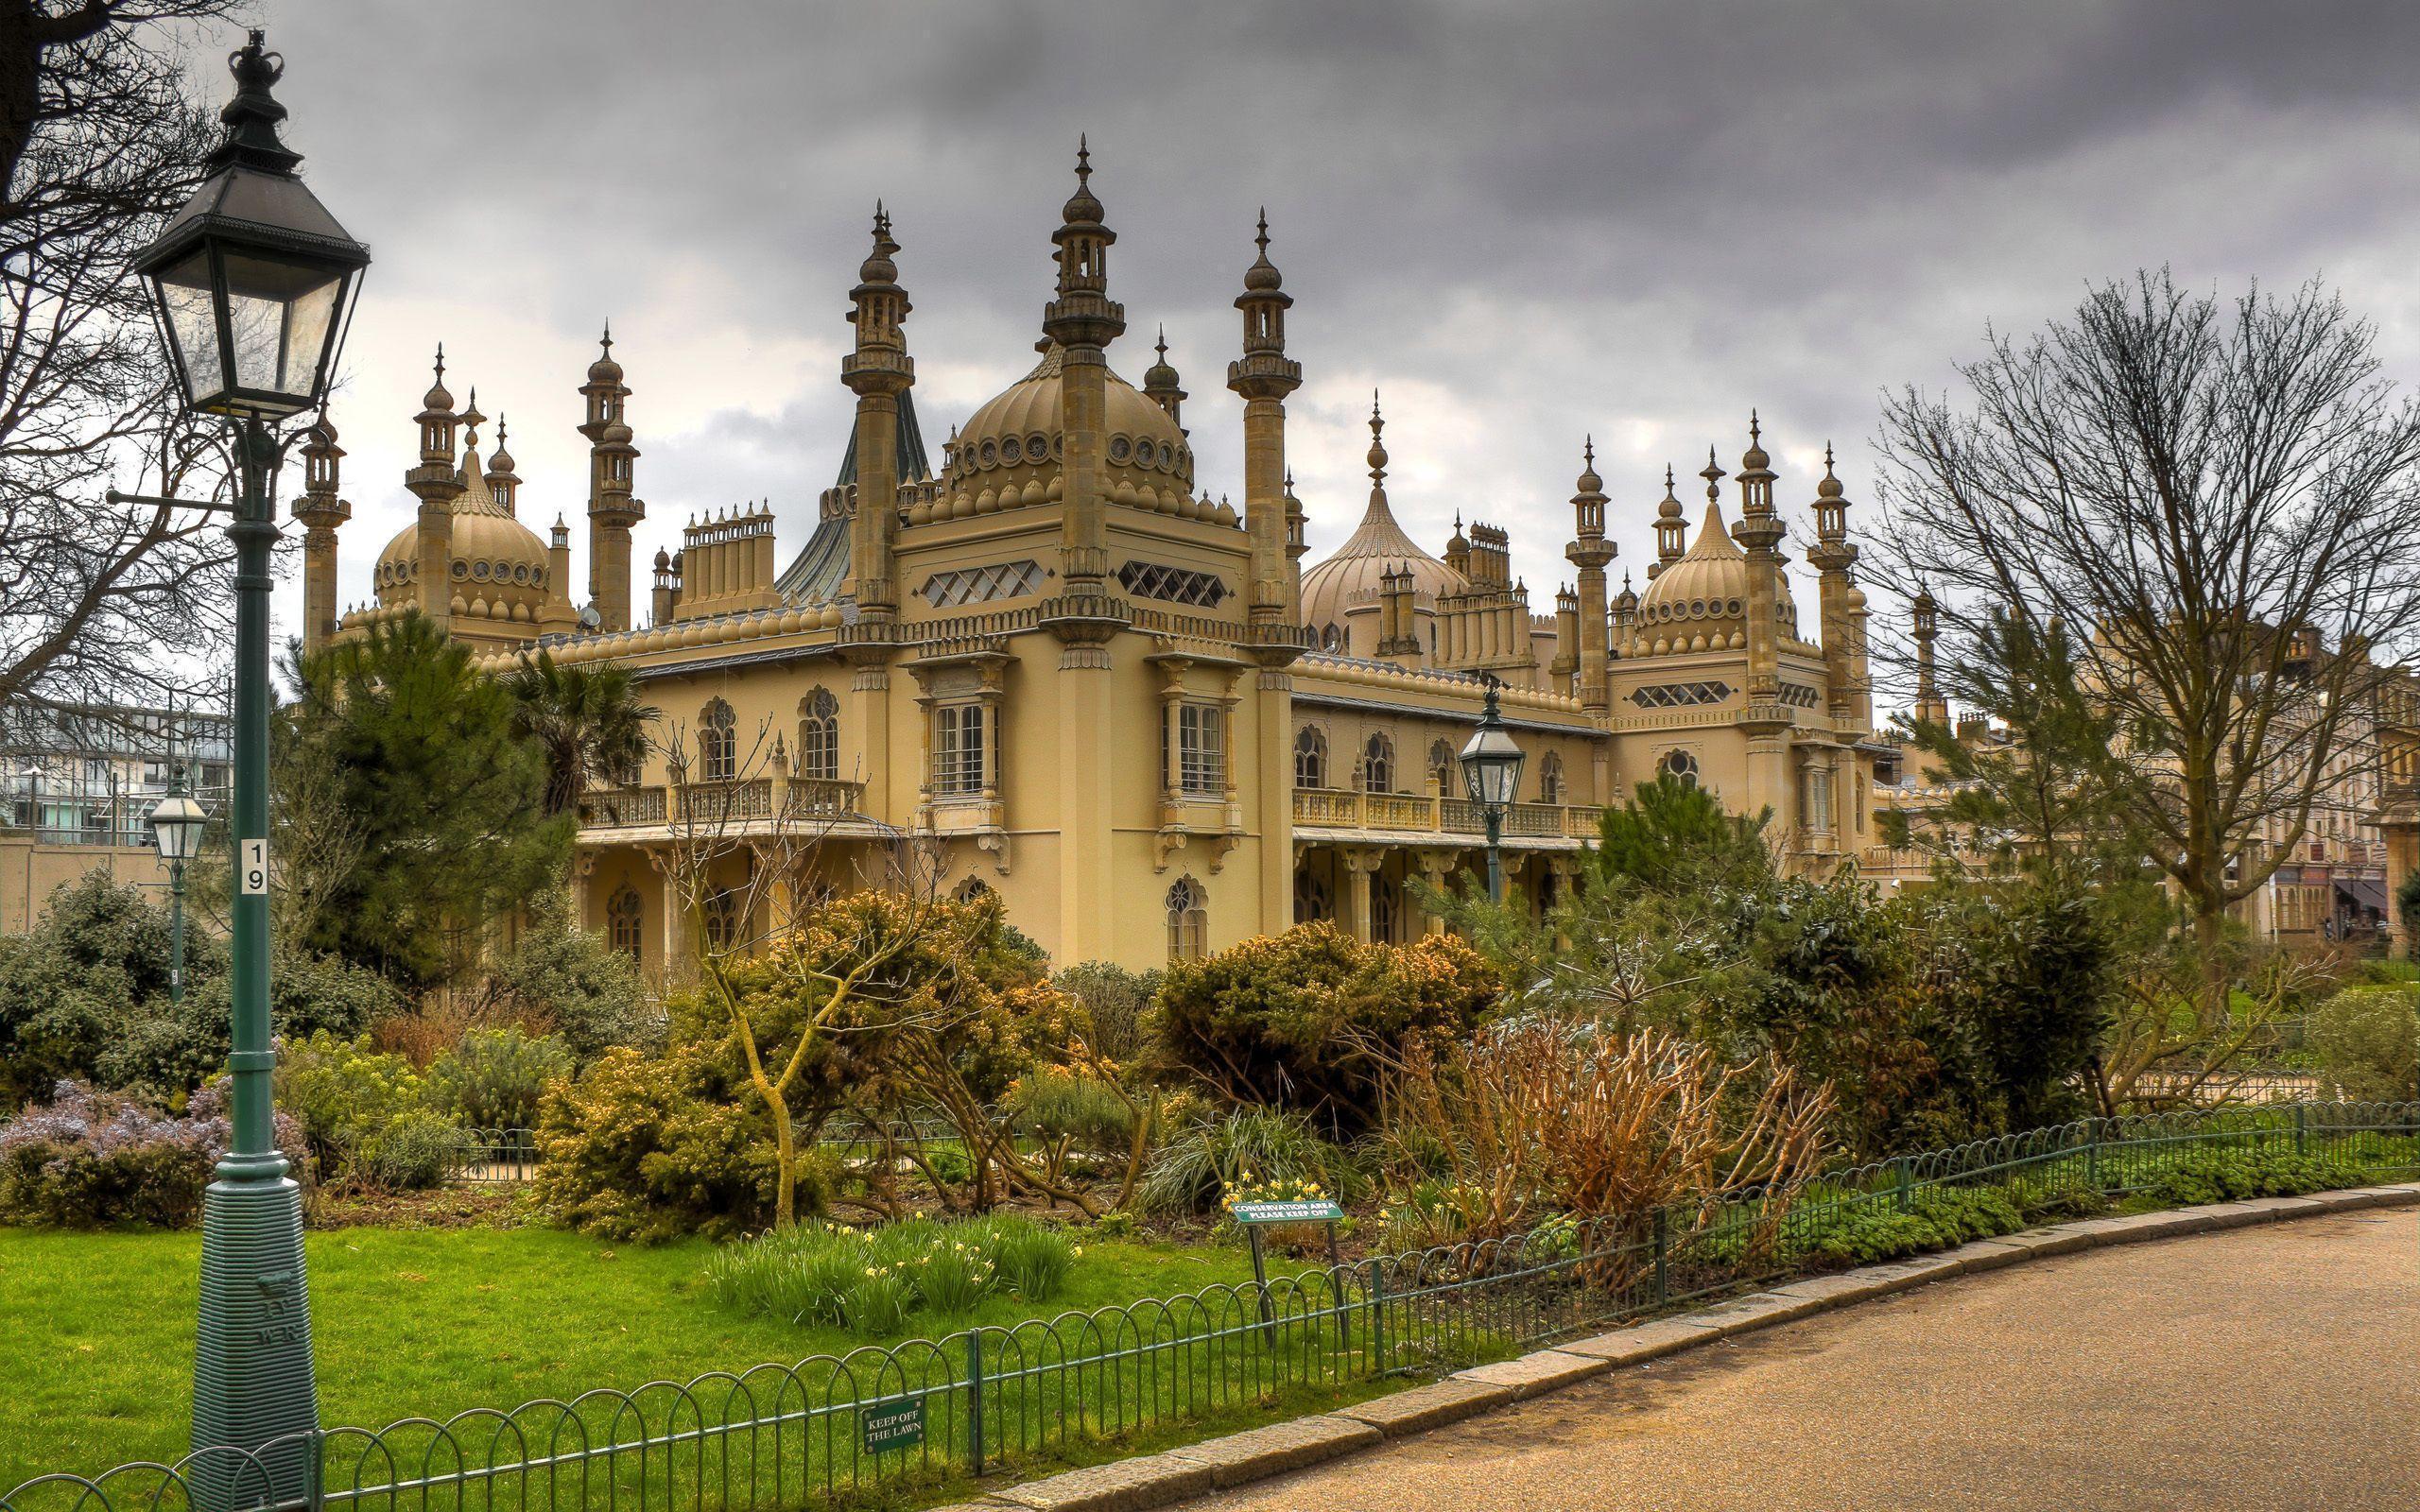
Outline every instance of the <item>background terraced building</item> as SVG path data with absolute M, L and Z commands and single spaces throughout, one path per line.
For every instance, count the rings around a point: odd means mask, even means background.
M 1713 451 L 1695 535 L 1667 469 L 1644 590 L 1610 592 L 1609 498 L 1584 447 L 1566 556 L 1576 576 L 1545 607 L 1511 577 L 1506 532 L 1476 523 L 1432 555 L 1391 513 L 1382 416 L 1373 404 L 1369 497 L 1358 526 L 1336 555 L 1305 569 L 1305 516 L 1286 466 L 1287 401 L 1304 380 L 1286 345 L 1290 305 L 1263 225 L 1236 301 L 1242 339 L 1225 384 L 1242 402 L 1240 510 L 1196 478 L 1183 384 L 1162 347 L 1138 389 L 1108 363 L 1129 322 L 1109 290 L 1114 234 L 1080 153 L 1031 372 L 953 427 L 936 463 L 916 413 L 896 239 L 880 212 L 851 302 L 855 342 L 839 378 L 857 397 L 856 422 L 808 539 L 779 567 L 775 513 L 760 505 L 692 520 L 679 553 L 657 555 L 645 624 L 634 614 L 630 530 L 641 519 L 624 369 L 606 347 L 581 385 L 591 458 L 587 596 L 575 603 L 565 522 L 544 542 L 514 515 L 519 479 L 502 436 L 483 459 L 475 395 L 458 411 L 440 371 L 419 415 L 418 519 L 380 553 L 373 605 L 339 616 L 333 599 L 341 451 L 324 429 L 306 453 L 306 625 L 318 640 L 417 609 L 504 667 L 528 648 L 629 664 L 662 714 L 659 751 L 622 785 L 587 795 L 577 879 L 584 917 L 654 972 L 678 974 L 687 947 L 666 878 L 683 816 L 713 811 L 742 833 L 811 819 L 824 840 L 789 892 L 852 885 L 903 832 L 930 836 L 948 888 L 1000 893 L 1011 919 L 1063 962 L 1103 958 L 1140 968 L 1325 917 L 1365 938 L 1404 939 L 1427 927 L 1405 885 L 1481 867 L 1481 817 L 1452 765 L 1493 679 L 1529 762 L 1506 831 L 1508 886 L 1540 902 L 1565 885 L 1599 808 L 1661 772 L 1703 784 L 1740 811 L 1770 808 L 1796 863 L 1827 868 L 1872 846 L 1873 709 L 1843 488 L 1826 468 L 1811 507 L 1821 604 L 1804 626 L 1787 575 L 1775 477 L 1753 418 L 1730 524 Z

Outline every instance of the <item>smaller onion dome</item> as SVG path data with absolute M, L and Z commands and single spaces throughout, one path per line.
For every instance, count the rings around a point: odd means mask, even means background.
M 435 380 L 424 397 L 424 411 L 450 415 L 454 402 L 453 397 L 442 382 L 444 366 L 441 342 L 437 348 L 435 363 Z
M 1144 391 L 1176 389 L 1180 385 L 1180 374 L 1167 360 L 1167 347 L 1163 327 L 1159 333 L 1155 348 L 1159 358 L 1145 373 Z
M 1593 466 L 1593 435 L 1584 439 L 1583 450 L 1583 469 L 1575 483 L 1580 493 L 1592 495 L 1601 492 L 1602 481 Z
M 1832 446 L 1827 441 L 1825 451 L 1825 474 L 1817 487 L 1819 498 L 1826 500 L 1839 499 L 1844 495 L 1844 487 L 1835 474 Z
M 1617 613 L 1630 613 L 1637 608 L 1638 597 L 1633 590 L 1629 574 L 1625 572 L 1621 590 L 1614 601 L 1614 608 Z
M 1101 203 L 1089 189 L 1090 174 L 1088 142 L 1084 136 L 1080 134 L 1080 149 L 1077 169 L 1079 187 L 1063 207 L 1063 222 L 1068 226 L 1097 226 L 1102 223 L 1105 211 Z
M 497 419 L 496 446 L 488 460 L 487 471 L 491 477 L 512 473 L 515 463 L 507 447 L 507 429 L 504 416 L 500 413 Z M 465 415 L 466 422 L 471 417 Z
M 1246 290 L 1254 292 L 1276 291 L 1282 287 L 1282 275 L 1267 255 L 1270 239 L 1265 207 L 1260 211 L 1256 239 L 1259 249 L 1258 259 L 1247 271 L 1244 282 Z
M 606 321 L 600 339 L 600 356 L 588 368 L 587 376 L 590 381 L 617 383 L 625 376 L 622 367 L 610 356 L 613 344 L 610 330 L 610 321 Z
M 1751 432 L 1751 445 L 1741 457 L 1742 472 L 1769 468 L 1770 458 L 1760 442 L 1760 423 L 1755 410 L 1752 408 Z

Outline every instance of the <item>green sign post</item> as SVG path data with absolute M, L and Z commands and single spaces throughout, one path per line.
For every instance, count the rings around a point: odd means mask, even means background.
M 1285 1224 L 1322 1224 L 1333 1277 L 1341 1296 L 1342 1265 L 1335 1224 L 1344 1216 L 1340 1204 L 1331 1199 L 1238 1201 L 1228 1210 L 1236 1223 L 1246 1229 L 1266 1336 L 1273 1349 L 1276 1342 L 1275 1314 L 1268 1283 L 1262 1227 Z M 1345 1326 L 1340 1304 L 1338 1310 L 1340 1339 Z
M 1259 1201 L 1236 1203 L 1230 1211 L 1239 1226 L 1288 1223 L 1333 1223 L 1344 1216 L 1340 1205 L 1334 1200 Z
M 922 1394 L 865 1404 L 859 1411 L 862 1451 L 870 1455 L 887 1451 L 913 1449 L 924 1443 L 926 1426 L 926 1400 Z

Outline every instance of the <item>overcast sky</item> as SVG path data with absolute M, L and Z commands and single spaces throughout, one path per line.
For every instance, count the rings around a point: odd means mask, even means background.
M 567 515 L 585 584 L 585 460 L 577 387 L 608 317 L 633 396 L 642 565 L 692 511 L 769 497 L 788 559 L 838 465 L 854 400 L 838 383 L 846 302 L 877 196 L 895 216 L 921 417 L 931 442 L 1030 366 L 1078 132 L 1088 132 L 1129 329 L 1110 361 L 1138 382 L 1161 323 L 1184 381 L 1201 485 L 1240 501 L 1240 402 L 1222 388 L 1255 209 L 1267 205 L 1305 383 L 1290 405 L 1289 450 L 1318 560 L 1361 516 L 1371 389 L 1384 390 L 1395 512 L 1436 551 L 1457 511 L 1507 524 L 1535 608 L 1551 609 L 1582 435 L 1595 434 L 1624 572 L 1653 558 L 1650 524 L 1668 459 L 1693 509 L 1708 443 L 1735 469 L 1751 405 L 1760 408 L 1792 525 L 1802 526 L 1829 437 L 1853 503 L 1870 497 L 1869 439 L 1882 388 L 1948 384 L 1992 323 L 2022 331 L 2072 307 L 2087 283 L 2164 262 L 2202 287 L 2325 277 L 2377 325 L 2392 374 L 2420 376 L 2420 132 L 2411 83 L 2420 6 L 2386 3 L 1560 3 L 1266 0 L 830 4 L 641 0 L 263 0 L 259 16 L 287 60 L 288 137 L 322 199 L 375 253 L 335 415 L 347 449 L 341 597 L 367 600 L 370 564 L 414 507 L 401 485 L 432 347 L 444 341 L 453 392 L 508 416 L 532 528 Z

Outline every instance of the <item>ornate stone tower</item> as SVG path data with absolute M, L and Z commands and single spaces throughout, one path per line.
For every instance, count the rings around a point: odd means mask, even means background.
M 1773 504 L 1772 488 L 1775 477 L 1760 440 L 1760 424 L 1752 410 L 1751 444 L 1742 456 L 1742 468 L 1737 477 L 1741 492 L 1741 516 L 1731 531 L 1748 558 L 1748 700 L 1751 706 L 1778 698 L 1778 574 L 1781 569 L 1777 547 L 1786 531 Z
M 1651 583 L 1668 566 L 1686 552 L 1685 510 L 1675 494 L 1673 468 L 1667 464 L 1667 492 L 1658 504 L 1655 529 L 1658 560 L 1648 565 L 1646 573 Z M 1710 500 L 1713 488 L 1722 474 L 1717 465 L 1710 446 L 1708 463 Z
M 600 337 L 600 357 L 587 369 L 587 380 L 579 388 L 585 402 L 585 420 L 578 429 L 591 443 L 589 571 L 589 593 L 602 631 L 618 631 L 631 628 L 631 530 L 645 516 L 645 506 L 633 496 L 632 463 L 639 454 L 625 417 L 625 403 L 631 391 L 623 383 L 623 369 L 611 355 L 610 324 Z
M 873 247 L 851 296 L 855 346 L 842 361 L 842 382 L 858 397 L 856 419 L 856 504 L 850 521 L 849 577 L 842 593 L 854 600 L 861 624 L 884 625 L 895 617 L 897 607 L 895 555 L 899 486 L 897 450 L 900 398 L 914 383 L 913 362 L 906 351 L 903 324 L 912 306 L 899 283 L 890 219 L 878 201 L 873 226 Z
M 295 501 L 291 514 L 305 526 L 303 545 L 303 641 L 305 651 L 318 649 L 333 637 L 337 627 L 337 528 L 351 519 L 351 505 L 339 496 L 340 460 L 346 454 L 337 444 L 337 433 L 323 412 L 306 435 L 302 454 L 305 465 L 305 492 Z
M 1268 224 L 1264 209 L 1257 226 L 1258 257 L 1245 274 L 1244 290 L 1234 302 L 1244 317 L 1243 355 L 1229 367 L 1228 387 L 1244 400 L 1246 524 L 1252 549 L 1252 576 L 1249 612 L 1253 624 L 1294 623 L 1300 616 L 1300 572 L 1289 545 L 1296 530 L 1288 516 L 1288 474 L 1285 455 L 1286 399 L 1302 382 L 1300 364 L 1285 356 L 1285 319 L 1293 300 L 1283 291 L 1281 273 L 1268 257 Z
M 1182 428 L 1182 405 L 1188 394 L 1182 388 L 1180 373 L 1167 360 L 1167 348 L 1164 327 L 1158 333 L 1155 347 L 1157 361 L 1147 370 L 1142 392 L 1155 403 Z
M 1912 602 L 1913 636 L 1917 651 L 1917 679 L 1913 715 L 1919 721 L 1948 724 L 1949 708 L 1939 693 L 1935 674 L 1935 642 L 1937 638 L 1937 604 L 1927 590 L 1921 589 Z
M 1826 663 L 1831 715 L 1862 730 L 1871 724 L 1870 687 L 1865 686 L 1858 649 L 1861 599 L 1851 573 L 1859 552 L 1847 539 L 1845 490 L 1835 474 L 1832 447 L 1825 447 L 1826 471 L 1813 507 L 1818 543 L 1806 553 L 1808 561 L 1819 570 L 1821 637 Z
M 1058 270 L 1055 299 L 1045 308 L 1044 332 L 1061 349 L 1063 428 L 1062 571 L 1064 596 L 1080 605 L 1103 597 L 1107 569 L 1103 472 L 1106 349 L 1125 329 L 1122 306 L 1106 297 L 1107 253 L 1116 235 L 1105 223 L 1103 204 L 1089 190 L 1089 146 L 1080 139 L 1079 187 L 1063 207 L 1063 223 L 1053 234 Z M 1084 651 L 1099 647 L 1087 637 L 1069 643 L 1066 664 L 1094 664 Z M 1106 651 L 1098 650 L 1099 664 L 1106 665 Z
M 1577 479 L 1577 491 L 1572 499 L 1576 520 L 1576 539 L 1566 546 L 1565 556 L 1577 568 L 1578 693 L 1584 710 L 1597 714 L 1609 711 L 1607 568 L 1617 553 L 1617 546 L 1605 539 L 1605 511 L 1608 501 L 1593 464 L 1593 437 L 1583 444 L 1583 470 Z
M 458 418 L 453 411 L 453 398 L 441 382 L 444 369 L 441 344 L 437 351 L 434 381 L 415 420 L 420 429 L 420 462 L 406 473 L 406 486 L 419 500 L 414 598 L 419 610 L 442 631 L 449 622 L 453 593 L 451 579 L 453 505 L 466 488 L 458 473 L 454 450 Z

